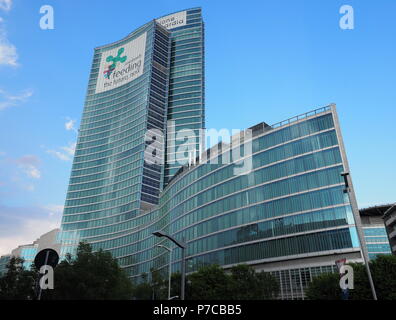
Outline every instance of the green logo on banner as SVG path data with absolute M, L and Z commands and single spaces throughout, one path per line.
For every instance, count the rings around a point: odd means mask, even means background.
M 115 57 L 111 56 L 111 55 L 106 58 L 106 62 L 112 62 L 112 64 L 108 66 L 108 69 L 104 71 L 104 77 L 108 79 L 110 78 L 111 73 L 115 70 L 117 63 L 118 62 L 123 63 L 126 61 L 127 57 L 127 56 L 120 57 L 124 51 L 124 48 L 120 48 L 118 51 L 117 56 Z

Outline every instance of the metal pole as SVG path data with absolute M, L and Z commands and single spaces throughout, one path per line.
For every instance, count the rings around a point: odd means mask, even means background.
M 170 300 L 171 294 L 171 275 L 172 259 L 172 249 L 170 249 L 169 252 L 169 271 L 168 288 L 168 300 Z
M 172 257 L 172 248 L 170 248 L 166 246 L 160 244 L 155 246 L 160 247 L 165 249 L 169 252 L 169 256 L 168 279 L 168 300 L 170 300 L 171 288 L 171 275 Z
M 335 104 L 330 104 L 331 112 L 333 116 L 334 124 L 338 141 L 340 151 L 343 162 L 343 165 L 345 172 L 341 174 L 344 178 L 346 191 L 348 194 L 349 200 L 352 210 L 360 244 L 364 263 L 365 263 L 370 285 L 374 301 L 377 300 L 375 289 L 370 270 L 367 250 L 361 225 L 360 216 L 356 198 L 355 195 L 353 186 L 352 181 L 348 179 L 349 173 L 349 166 L 347 158 L 344 144 L 341 131 Z
M 352 210 L 355 214 L 355 219 L 356 227 L 363 257 L 364 262 L 368 276 L 370 286 L 372 294 L 374 300 L 377 300 L 377 296 L 369 264 L 369 259 L 366 245 L 364 235 L 362 229 L 360 225 L 358 225 L 356 217 L 359 213 L 357 206 L 357 201 L 355 197 L 353 192 L 351 192 L 351 183 L 350 179 L 349 172 L 347 172 L 342 174 L 344 178 L 345 183 L 346 191 L 348 195 L 350 203 L 352 207 Z
M 43 277 L 39 277 L 39 285 L 40 289 L 39 291 L 38 300 L 41 300 L 42 288 L 41 284 L 40 286 L 41 278 Z M 48 261 L 49 251 L 46 252 L 45 265 L 47 265 Z M 40 270 L 39 271 L 39 275 L 41 275 Z
M 181 277 L 181 300 L 185 300 L 185 249 L 186 248 L 182 247 L 182 254 Z
M 182 249 L 181 274 L 181 300 L 185 300 L 185 250 L 187 246 L 188 245 L 184 242 L 184 238 L 183 237 L 183 241 L 179 241 L 170 235 L 169 235 L 162 231 L 156 231 L 152 233 L 154 236 L 161 237 L 165 237 L 172 241 L 175 244 L 180 248 Z M 163 245 L 158 245 L 161 246 Z

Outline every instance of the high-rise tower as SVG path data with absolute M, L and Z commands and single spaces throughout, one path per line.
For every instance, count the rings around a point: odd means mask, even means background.
M 179 12 L 157 19 L 158 22 L 167 28 L 170 33 L 171 43 L 170 76 L 168 106 L 168 122 L 167 145 L 166 149 L 164 182 L 165 186 L 179 169 L 188 162 L 189 156 L 194 155 L 198 155 L 204 148 L 199 146 L 203 144 L 201 131 L 205 126 L 204 65 L 204 25 L 200 7 L 188 10 Z M 178 151 L 181 144 L 185 146 L 182 151 Z
M 168 273 L 169 253 L 156 245 L 172 245 L 167 239 L 154 237 L 152 232 L 160 230 L 186 242 L 187 272 L 193 272 L 203 265 L 216 263 L 226 268 L 242 263 L 270 272 L 278 279 L 281 289 L 280 298 L 301 299 L 308 284 L 317 274 L 336 270 L 336 261 L 342 259 L 352 262 L 362 262 L 362 250 L 358 237 L 361 227 L 352 185 L 348 196 L 342 176 L 349 168 L 335 105 L 330 105 L 272 125 L 260 123 L 230 138 L 230 143 L 222 143 L 201 154 L 203 144 L 200 129 L 204 128 L 204 28 L 200 9 L 191 9 L 172 14 L 147 23 L 120 41 L 95 49 L 94 57 L 64 212 L 61 236 L 63 253 L 72 252 L 78 242 L 84 240 L 91 243 L 93 250 L 105 249 L 115 257 L 131 279 L 138 281 L 153 268 Z M 181 251 L 176 247 L 172 252 L 172 271 L 181 270 Z
M 173 139 L 169 139 L 169 145 L 166 152 L 166 132 L 168 126 L 171 138 L 177 130 L 188 129 L 197 131 L 204 127 L 204 78 L 203 24 L 200 7 L 175 13 L 149 22 L 136 30 L 123 39 L 95 49 L 84 109 L 79 132 L 62 222 L 62 239 L 75 239 L 69 243 L 84 240 L 94 243 L 98 238 L 102 241 L 123 235 L 142 222 L 137 217 L 142 213 L 150 210 L 158 203 L 160 191 L 177 170 L 184 164 L 189 154 L 176 156 L 177 142 Z M 155 160 L 150 159 L 153 155 L 149 146 L 155 141 Z M 198 137 L 190 148 L 198 148 Z M 63 252 L 72 251 L 70 247 L 64 246 Z

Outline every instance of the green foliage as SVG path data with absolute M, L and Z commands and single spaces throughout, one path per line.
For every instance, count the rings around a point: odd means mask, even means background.
M 349 290 L 349 300 L 368 300 L 372 299 L 372 295 L 367 275 L 365 265 L 364 265 L 360 263 L 351 263 L 348 265 L 352 266 L 354 273 L 353 271 L 354 277 L 354 289 Z M 370 262 L 370 266 L 372 267 L 372 262 Z M 372 275 L 374 275 L 373 272 Z
M 119 267 L 116 259 L 113 259 L 110 253 L 102 250 L 93 253 L 91 246 L 86 243 L 80 243 L 77 252 L 75 260 L 69 255 L 55 268 L 54 279 L 54 290 L 46 290 L 43 297 L 48 299 L 77 300 L 100 300 L 123 299 L 131 299 L 133 287 L 131 282 L 123 270 Z
M 311 300 L 341 300 L 341 296 L 342 292 L 339 285 L 339 281 L 340 277 L 338 273 L 323 273 L 314 278 L 308 287 L 305 293 L 307 298 Z
M 222 300 L 273 299 L 277 297 L 279 292 L 279 286 L 277 281 L 271 274 L 262 272 L 258 273 L 252 268 L 246 265 L 239 265 L 233 268 L 227 273 L 224 269 L 217 265 L 207 265 L 186 277 L 185 298 L 189 300 Z M 139 300 L 160 299 L 167 299 L 168 289 L 168 278 L 160 275 L 157 271 L 151 270 L 152 279 L 149 283 L 147 280 L 147 275 L 143 275 L 143 280 L 140 284 L 135 286 L 134 293 L 134 298 Z M 180 296 L 181 292 L 181 273 L 173 273 L 171 279 L 171 297 Z
M 271 274 L 263 272 L 257 272 L 251 267 L 247 265 L 241 264 L 230 269 L 229 273 L 219 266 L 215 265 L 206 266 L 200 269 L 188 277 L 188 297 L 194 300 L 200 300 L 204 299 L 211 300 L 221 299 L 234 300 L 260 300 L 275 299 L 279 293 L 279 285 L 277 281 Z
M 23 267 L 24 260 L 20 258 L 12 257 L 7 265 L 8 272 L 0 278 L 0 300 L 29 300 L 34 299 L 35 295 L 35 286 L 37 275 L 35 272 L 27 270 Z
M 396 256 L 392 255 L 380 255 L 375 259 L 370 262 L 370 267 L 375 288 L 379 300 L 396 300 Z M 339 287 L 339 275 L 335 273 L 331 274 L 323 274 L 313 279 L 306 292 L 307 298 L 312 299 L 340 299 L 341 291 Z M 349 290 L 349 300 L 372 300 L 372 295 L 365 266 L 363 264 L 355 263 L 350 264 L 354 271 L 354 289 Z
M 246 265 L 242 264 L 236 266 L 231 269 L 230 294 L 230 298 L 236 300 L 267 300 L 276 298 L 279 292 L 279 285 L 275 278 L 271 274 L 264 272 L 255 272 L 254 269 Z
M 153 297 L 153 289 L 151 285 L 147 280 L 147 274 L 143 274 L 142 277 L 142 282 L 134 286 L 132 295 L 133 299 L 140 300 L 151 300 Z
M 210 300 L 226 299 L 229 297 L 230 289 L 230 276 L 227 275 L 222 268 L 216 265 L 203 266 L 199 271 L 192 274 L 188 277 L 188 281 L 191 292 L 188 298 L 194 300 L 201 300 L 205 299 Z
M 378 255 L 376 259 L 372 262 L 371 268 L 374 275 L 374 280 L 376 288 L 378 299 L 385 300 L 396 300 L 396 255 Z
M 93 253 L 90 245 L 86 243 L 80 243 L 74 260 L 69 254 L 54 270 L 54 290 L 42 290 L 42 299 L 55 300 L 59 299 L 74 300 L 91 300 L 96 299 L 100 300 L 117 299 L 131 299 L 133 287 L 131 282 L 125 273 L 118 265 L 117 261 L 113 259 L 110 253 L 101 250 Z M 23 260 L 19 258 L 13 258 L 9 261 L 8 268 L 8 272 L 0 280 L 0 299 L 23 299 L 28 300 L 35 299 L 37 295 L 36 287 L 38 275 L 38 271 L 33 266 L 31 270 L 25 270 L 23 267 Z

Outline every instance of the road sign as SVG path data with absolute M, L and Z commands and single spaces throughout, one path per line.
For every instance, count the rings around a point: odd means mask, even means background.
M 49 265 L 53 268 L 55 268 L 58 263 L 59 259 L 59 255 L 58 254 L 55 250 L 48 248 L 49 249 L 44 249 L 39 252 L 36 256 L 34 260 L 34 263 L 37 269 L 39 269 L 44 265 Z

